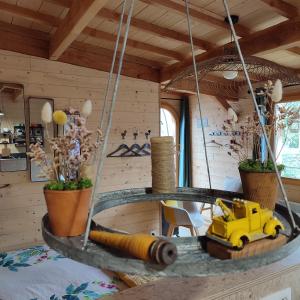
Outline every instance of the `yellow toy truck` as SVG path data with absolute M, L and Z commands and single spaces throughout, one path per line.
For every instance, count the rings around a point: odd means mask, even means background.
M 283 230 L 284 226 L 277 218 L 273 216 L 273 211 L 266 209 L 262 209 L 258 203 L 250 201 L 238 199 L 234 199 L 232 205 L 232 209 L 231 209 L 223 203 L 222 199 L 218 198 L 215 204 L 219 206 L 223 210 L 223 215 L 213 217 L 212 223 L 208 229 L 206 236 L 211 239 L 230 247 L 239 250 L 243 249 L 243 248 L 246 243 L 267 237 L 275 238 L 279 235 L 279 230 Z

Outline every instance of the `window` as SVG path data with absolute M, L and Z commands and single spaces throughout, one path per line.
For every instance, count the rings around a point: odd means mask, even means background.
M 252 214 L 256 214 L 257 213 L 257 209 L 255 208 L 252 209 Z
M 178 135 L 179 126 L 177 126 L 178 122 L 176 118 L 176 114 L 174 110 L 174 113 L 171 106 L 170 110 L 168 107 L 164 106 L 160 108 L 160 136 L 172 136 L 174 139 L 175 146 L 178 142 L 178 138 L 179 134 Z M 176 180 L 178 180 L 178 160 L 179 156 L 175 155 L 177 156 L 174 156 L 175 162 L 175 166 L 176 172 L 175 170 Z
M 161 136 L 172 136 L 174 137 L 175 145 L 177 142 L 177 126 L 176 120 L 172 112 L 166 108 L 161 108 L 160 111 L 160 116 L 161 124 L 160 128 L 161 132 Z
M 298 120 L 291 125 L 281 130 L 278 129 L 276 132 L 276 152 L 277 162 L 285 165 L 285 168 L 282 173 L 282 177 L 300 179 L 300 120 Z M 300 101 L 294 101 L 296 102 L 281 103 L 276 105 L 276 111 L 278 111 L 280 107 L 289 108 L 293 108 L 297 109 L 300 108 Z

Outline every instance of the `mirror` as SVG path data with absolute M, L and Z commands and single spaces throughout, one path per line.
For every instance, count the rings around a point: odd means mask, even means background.
M 0 171 L 4 172 L 27 170 L 27 161 L 26 154 L 27 148 L 26 139 L 25 112 L 24 90 L 23 85 L 14 83 L 8 83 L 0 82 Z
M 50 152 L 49 143 L 47 142 L 56 136 L 56 129 L 54 123 L 51 123 L 46 126 L 43 123 L 41 119 L 41 112 L 44 105 L 47 101 L 52 107 L 52 111 L 54 111 L 54 100 L 49 98 L 45 98 L 30 97 L 28 98 L 29 118 L 29 144 L 40 143 L 44 148 L 46 153 Z M 49 178 L 41 177 L 41 170 L 39 166 L 35 162 L 30 160 L 30 169 L 31 181 L 36 182 L 47 181 Z

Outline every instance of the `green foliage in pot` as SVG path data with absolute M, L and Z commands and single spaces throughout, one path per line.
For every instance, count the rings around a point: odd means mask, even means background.
M 47 184 L 46 183 L 45 189 L 52 190 L 79 190 L 89 188 L 93 186 L 91 179 L 87 178 L 82 178 L 77 182 L 73 181 L 65 182 L 59 181 L 61 182 L 54 181 Z
M 243 171 L 252 172 L 275 172 L 275 168 L 274 164 L 271 160 L 267 160 L 269 161 L 263 163 L 260 161 L 258 160 L 249 159 L 239 162 L 239 169 Z M 279 164 L 277 165 L 278 171 L 282 171 L 284 169 L 284 165 L 283 164 Z

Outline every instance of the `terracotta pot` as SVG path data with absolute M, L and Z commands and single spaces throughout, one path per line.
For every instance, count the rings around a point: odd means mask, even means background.
M 253 201 L 260 203 L 261 207 L 266 208 L 273 210 L 275 209 L 275 207 L 278 195 L 278 184 L 276 176 L 276 173 L 272 172 L 254 172 L 239 170 L 245 199 Z
M 44 190 L 44 193 L 48 211 L 49 220 L 52 232 L 56 235 L 63 237 L 72 236 L 76 236 L 80 235 L 85 232 L 88 214 L 91 193 L 93 189 L 89 188 L 88 189 L 69 191 L 60 191 Z

